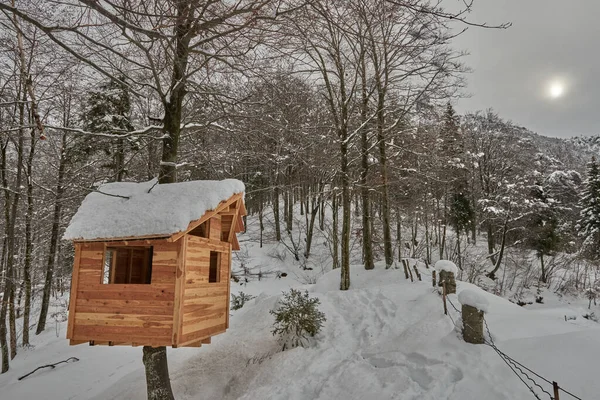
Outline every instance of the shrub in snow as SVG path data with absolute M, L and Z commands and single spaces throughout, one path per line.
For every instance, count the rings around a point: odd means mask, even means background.
M 596 322 L 598 322 L 598 317 L 596 316 L 594 312 L 590 312 L 592 313 L 587 313 L 583 315 L 583 318 Z
M 279 307 L 275 310 L 271 310 L 270 313 L 275 316 L 274 328 L 272 331 L 273 335 L 278 335 L 279 339 L 283 346 L 283 350 L 300 345 L 305 347 L 311 338 L 317 334 L 326 320 L 324 313 L 318 310 L 320 300 L 316 298 L 310 298 L 307 290 L 303 293 L 298 290 L 292 289 L 288 292 L 285 292 L 279 302 Z
M 255 296 L 253 296 L 243 293 L 245 292 L 240 292 L 239 295 L 231 294 L 231 304 L 230 306 L 231 310 L 237 310 L 242 308 L 246 302 L 247 302 L 255 298 Z

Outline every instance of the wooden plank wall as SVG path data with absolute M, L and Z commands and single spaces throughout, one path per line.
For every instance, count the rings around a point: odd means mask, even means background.
M 184 294 L 182 309 L 182 325 L 179 345 L 184 345 L 196 342 L 216 334 L 224 332 L 228 326 L 229 285 L 230 267 L 230 244 L 219 240 L 202 238 L 186 234 L 186 249 Z M 208 283 L 211 250 L 221 252 L 220 269 L 220 283 Z M 211 232 L 214 223 L 211 218 Z
M 209 230 L 210 228 L 209 234 L 209 238 L 214 240 L 221 241 L 222 237 L 221 215 L 218 214 L 211 218 L 210 217 Z
M 232 228 L 233 219 L 234 215 L 222 215 L 221 224 L 222 231 L 221 240 L 225 242 L 229 242 L 229 239 L 230 231 Z
M 172 345 L 173 318 L 175 283 L 178 255 L 181 250 L 181 241 L 173 243 L 163 241 L 153 244 L 152 284 L 101 284 L 101 278 L 104 248 L 104 243 L 88 243 L 80 244 L 79 264 L 74 269 L 78 277 L 72 281 L 77 282 L 74 305 L 69 312 L 75 315 L 68 317 L 74 322 L 68 331 L 73 342 L 93 340 L 98 343 L 111 341 L 125 344 L 161 346 Z

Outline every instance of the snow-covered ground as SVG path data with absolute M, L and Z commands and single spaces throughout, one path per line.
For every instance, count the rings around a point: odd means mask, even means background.
M 460 325 L 459 314 L 450 306 L 450 317 L 444 315 L 441 297 L 431 284 L 429 270 L 422 268 L 423 282 L 409 282 L 400 269 L 385 270 L 380 263 L 373 272 L 356 265 L 351 270 L 351 291 L 339 292 L 339 269 L 327 273 L 327 251 L 318 239 L 314 248 L 322 247 L 306 265 L 313 270 L 302 270 L 281 245 L 269 244 L 261 249 L 245 235 L 241 235 L 242 249 L 235 263 L 238 271 L 242 264 L 254 274 L 249 282 L 232 283 L 232 290 L 258 296 L 238 311 L 233 311 L 227 333 L 214 337 L 211 344 L 199 348 L 169 349 L 169 363 L 173 388 L 177 399 L 437 399 L 531 399 L 535 398 L 490 346 L 465 344 L 453 322 Z M 600 349 L 600 324 L 581 317 L 586 308 L 544 292 L 545 303 L 521 307 L 464 282 L 458 282 L 458 292 L 468 289 L 478 292 L 490 304 L 486 319 L 497 347 L 536 372 L 584 399 L 598 399 L 600 384 L 595 367 Z M 65 323 L 58 323 L 39 336 L 33 336 L 34 349 L 21 349 L 9 372 L 0 376 L 0 399 L 146 399 L 145 380 L 140 347 L 70 346 L 65 338 Z M 273 318 L 268 311 L 276 308 L 280 292 L 291 287 L 302 288 L 319 298 L 327 320 L 322 331 L 309 348 L 297 348 L 284 351 L 271 333 Z M 21 381 L 16 379 L 42 365 L 63 360 L 75 356 L 81 361 L 59 365 L 54 369 L 41 370 Z M 450 301 L 460 308 L 457 295 L 449 295 Z M 275 271 L 288 273 L 286 277 L 277 279 Z M 537 389 L 540 398 L 550 398 Z M 551 393 L 551 387 L 545 384 L 544 389 Z

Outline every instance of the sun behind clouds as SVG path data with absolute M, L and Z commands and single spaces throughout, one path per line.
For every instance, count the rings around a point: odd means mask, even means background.
M 559 98 L 563 96 L 565 92 L 565 86 L 563 82 L 559 81 L 554 81 L 550 83 L 548 92 L 551 98 L 555 99 Z

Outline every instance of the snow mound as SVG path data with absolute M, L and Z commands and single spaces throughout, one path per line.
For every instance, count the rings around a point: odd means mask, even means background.
M 486 313 L 489 311 L 489 303 L 485 296 L 477 291 L 469 289 L 464 289 L 458 294 L 458 298 L 459 302 L 463 305 L 467 305 L 475 308 Z
M 98 190 L 87 195 L 65 232 L 63 240 L 85 240 L 128 237 L 140 237 L 162 235 L 168 235 L 185 230 L 191 221 L 199 219 L 208 211 L 217 207 L 220 202 L 226 200 L 233 195 L 245 192 L 245 186 L 240 180 L 227 179 L 220 181 L 194 181 L 166 184 L 156 184 L 156 180 L 141 183 L 127 182 L 119 182 L 104 184 Z
M 458 272 L 458 268 L 457 268 L 456 264 L 451 261 L 447 260 L 440 260 L 435 263 L 435 268 L 438 272 L 443 271 L 451 272 L 452 273 L 456 276 Z

